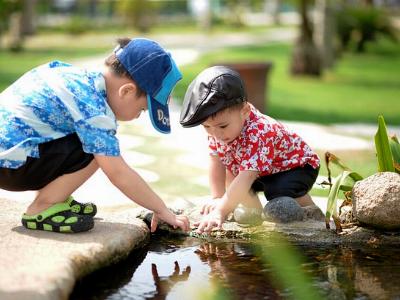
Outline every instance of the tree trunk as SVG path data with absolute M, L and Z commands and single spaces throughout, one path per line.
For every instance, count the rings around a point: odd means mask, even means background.
M 8 47 L 11 51 L 16 52 L 21 51 L 23 46 L 23 35 L 21 34 L 22 14 L 19 12 L 15 12 L 10 15 L 9 22 L 9 28 L 8 37 L 9 35 Z
M 335 57 L 334 37 L 336 36 L 335 27 L 336 29 L 333 8 L 330 0 L 316 0 L 316 13 L 314 39 L 317 47 L 319 51 L 322 65 L 323 68 L 332 68 L 334 63 Z
M 36 31 L 35 16 L 36 18 L 35 10 L 36 4 L 36 0 L 23 0 L 22 4 L 22 12 L 21 29 L 21 33 L 23 36 L 27 35 L 31 35 L 35 33 Z
M 307 12 L 308 0 L 300 0 L 300 12 L 301 18 L 300 31 L 300 35 L 296 42 L 292 56 L 291 67 L 291 73 L 294 75 L 306 75 L 321 76 L 321 63 L 318 51 L 313 41 L 313 37 L 311 25 Z

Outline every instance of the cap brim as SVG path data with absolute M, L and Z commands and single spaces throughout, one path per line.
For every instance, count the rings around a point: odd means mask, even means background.
M 150 119 L 154 128 L 158 131 L 162 133 L 166 134 L 171 132 L 170 124 L 170 120 L 168 104 L 164 105 L 160 104 L 157 100 L 153 98 L 149 95 L 147 95 L 148 109 Z

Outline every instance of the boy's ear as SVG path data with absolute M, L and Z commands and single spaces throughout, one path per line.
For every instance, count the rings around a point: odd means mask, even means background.
M 133 93 L 135 94 L 137 90 L 136 85 L 133 83 L 125 83 L 127 84 L 123 84 L 119 89 L 119 95 L 120 97 L 124 97 L 125 96 Z

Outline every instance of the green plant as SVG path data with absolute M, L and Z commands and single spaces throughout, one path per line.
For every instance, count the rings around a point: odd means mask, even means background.
M 346 49 L 353 44 L 357 53 L 365 52 L 367 43 L 374 41 L 380 36 L 385 36 L 397 43 L 397 37 L 396 28 L 391 23 L 389 16 L 384 10 L 371 7 L 359 7 L 349 6 L 340 11 L 337 15 L 337 30 L 342 48 Z
M 378 165 L 378 172 L 395 172 L 400 173 L 400 145 L 398 140 L 395 135 L 388 137 L 385 121 L 383 116 L 378 116 L 378 130 L 375 136 L 375 144 L 377 153 Z
M 73 35 L 79 35 L 84 33 L 90 30 L 92 26 L 90 20 L 78 16 L 74 16 L 69 19 L 69 20 L 64 26 L 65 31 L 70 34 Z
M 325 156 L 326 164 L 328 171 L 328 178 L 330 186 L 330 189 L 328 197 L 326 215 L 325 214 L 326 229 L 331 228 L 329 223 L 331 216 L 334 221 L 337 233 L 342 231 L 340 220 L 338 219 L 337 198 L 340 191 L 345 193 L 346 203 L 351 203 L 351 196 L 348 194 L 352 189 L 355 183 L 363 178 L 360 174 L 351 170 L 346 166 L 334 155 L 326 151 Z M 375 144 L 378 163 L 378 172 L 395 172 L 400 173 L 400 144 L 396 136 L 388 137 L 386 123 L 385 125 L 384 117 L 380 115 L 378 118 L 378 129 L 375 138 Z M 329 166 L 331 163 L 338 167 L 342 170 L 342 173 L 335 177 L 332 184 L 331 177 L 331 172 Z
M 158 5 L 155 1 L 137 0 L 123 0 L 118 2 L 117 9 L 118 12 L 123 18 L 126 23 L 127 24 L 132 26 L 141 32 L 148 32 L 154 23 L 155 19 L 156 12 Z
M 257 252 L 262 258 L 265 267 L 272 270 L 276 283 L 281 287 L 290 292 L 288 299 L 313 300 L 322 299 L 322 296 L 313 284 L 312 278 L 303 268 L 305 261 L 301 253 L 282 235 L 276 232 L 271 232 L 267 239 L 262 243 Z M 257 246 L 253 248 L 257 250 Z
M 327 206 L 325 218 L 326 228 L 330 230 L 330 220 L 331 216 L 334 221 L 337 233 L 342 231 L 342 230 L 339 218 L 338 219 L 337 198 L 340 191 L 345 192 L 350 192 L 355 182 L 364 179 L 361 175 L 356 172 L 352 171 L 342 163 L 336 156 L 329 152 L 326 152 L 325 155 L 326 165 L 328 169 L 328 173 L 329 183 L 331 185 L 329 193 L 327 202 Z M 328 164 L 332 163 L 340 168 L 343 172 L 334 179 L 333 184 L 331 182 L 330 169 Z

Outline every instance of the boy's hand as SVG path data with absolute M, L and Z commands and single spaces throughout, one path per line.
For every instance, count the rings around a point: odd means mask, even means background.
M 200 214 L 207 215 L 212 211 L 214 210 L 217 204 L 220 199 L 221 198 L 213 198 L 215 199 L 208 200 L 206 204 L 203 205 L 200 211 Z
M 177 215 L 173 214 L 170 210 L 166 209 L 159 213 L 154 212 L 153 215 L 151 222 L 151 232 L 154 232 L 156 229 L 158 224 L 158 220 L 160 219 L 171 225 L 175 230 L 178 226 L 181 230 L 186 232 L 190 230 L 190 224 L 188 219 L 187 216 L 181 215 Z
M 223 223 L 225 219 L 222 214 L 220 210 L 218 208 L 213 210 L 208 214 L 203 217 L 201 221 L 194 224 L 196 226 L 198 226 L 196 232 L 200 234 L 204 232 L 209 233 L 215 226 L 219 229 L 223 228 L 222 227 L 222 223 Z

